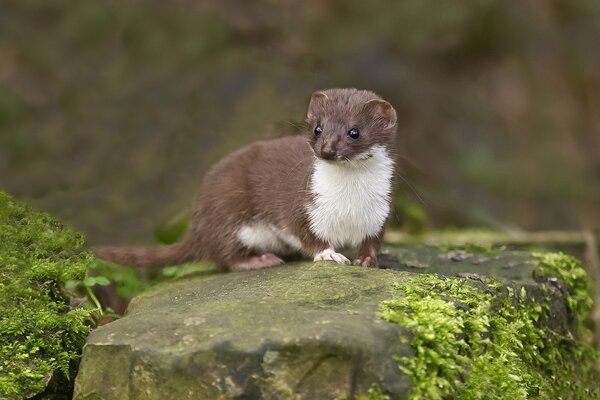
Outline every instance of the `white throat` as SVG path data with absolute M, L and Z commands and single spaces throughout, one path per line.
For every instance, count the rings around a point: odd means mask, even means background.
M 367 152 L 371 157 L 359 157 L 348 162 L 334 163 L 327 162 L 320 159 L 315 159 L 311 182 L 311 190 L 315 200 L 307 206 L 310 228 L 314 235 L 334 247 L 349 246 L 356 247 L 365 239 L 379 234 L 389 214 L 394 163 L 383 145 L 375 145 Z

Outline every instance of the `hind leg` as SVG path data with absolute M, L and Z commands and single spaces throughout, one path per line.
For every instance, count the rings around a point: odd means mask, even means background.
M 230 267 L 230 271 L 235 271 L 254 270 L 272 267 L 283 264 L 284 262 L 283 260 L 271 253 L 267 253 L 260 255 L 251 255 L 231 263 Z

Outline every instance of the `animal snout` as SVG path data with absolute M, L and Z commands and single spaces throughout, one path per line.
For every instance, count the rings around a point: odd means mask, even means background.
M 322 146 L 321 151 L 321 157 L 326 160 L 334 160 L 336 156 L 336 150 L 334 145 L 330 143 L 326 143 Z

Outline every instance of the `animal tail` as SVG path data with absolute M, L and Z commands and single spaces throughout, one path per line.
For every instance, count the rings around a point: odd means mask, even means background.
M 185 241 L 169 245 L 141 246 L 101 246 L 95 247 L 95 252 L 98 257 L 103 260 L 127 266 L 149 268 L 155 268 L 173 265 L 176 265 L 195 260 L 197 257 L 191 252 L 189 247 Z

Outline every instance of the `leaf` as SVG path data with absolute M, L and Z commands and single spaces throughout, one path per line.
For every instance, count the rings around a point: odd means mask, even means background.
M 172 267 L 167 267 L 162 270 L 162 272 L 164 276 L 171 277 L 176 275 L 179 269 L 179 267 L 175 266 L 170 266 Z
M 104 286 L 110 285 L 110 283 L 111 283 L 109 279 L 103 276 L 99 276 L 95 277 L 95 282 L 97 285 Z
M 69 280 L 65 282 L 65 288 L 68 289 L 73 289 L 79 286 L 82 282 L 79 280 Z
M 96 279 L 95 277 L 91 277 L 87 276 L 83 281 L 83 284 L 88 287 L 91 287 L 95 285 L 96 283 Z

